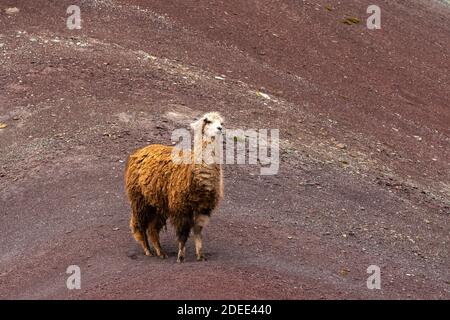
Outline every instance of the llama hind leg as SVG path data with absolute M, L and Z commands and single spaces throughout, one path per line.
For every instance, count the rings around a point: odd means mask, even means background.
M 134 218 L 135 217 L 132 217 L 130 223 L 130 227 L 134 237 L 137 242 L 142 245 L 143 248 L 146 256 L 153 256 L 149 246 L 148 239 L 146 231 L 142 226 L 138 224 Z
M 162 251 L 159 239 L 159 233 L 162 227 L 158 222 L 151 222 L 149 225 L 148 229 L 149 231 L 150 239 L 154 248 L 155 248 L 156 254 L 159 257 L 163 259 L 167 258 L 167 254 L 166 254 Z

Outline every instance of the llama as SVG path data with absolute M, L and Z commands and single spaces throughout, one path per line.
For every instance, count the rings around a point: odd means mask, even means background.
M 150 145 L 137 151 L 129 157 L 125 174 L 126 188 L 132 211 L 130 222 L 130 227 L 136 241 L 141 244 L 146 256 L 152 256 L 148 240 L 148 236 L 158 257 L 167 258 L 166 254 L 162 251 L 159 239 L 159 234 L 168 218 L 175 228 L 178 241 L 178 253 L 177 262 L 182 263 L 185 258 L 185 245 L 192 228 L 194 237 L 196 256 L 198 261 L 207 260 L 202 252 L 202 230 L 208 222 L 212 211 L 216 208 L 223 196 L 223 175 L 220 161 L 206 161 L 199 154 L 212 147 L 218 147 L 223 128 L 223 119 L 219 113 L 211 112 L 205 114 L 190 126 L 194 131 L 194 151 L 186 150 L 179 150 L 179 154 L 190 159 L 181 163 L 174 160 L 174 155 L 178 151 L 171 146 L 157 145 Z M 213 159 L 217 160 L 217 156 L 213 148 Z

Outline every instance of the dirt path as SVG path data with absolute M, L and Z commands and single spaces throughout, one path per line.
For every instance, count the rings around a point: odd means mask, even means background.
M 89 298 L 186 299 L 233 298 L 303 299 L 322 298 L 417 299 L 422 298 L 449 299 L 450 159 L 449 137 L 450 109 L 450 9 L 441 4 L 424 1 L 377 1 L 382 10 L 382 30 L 370 31 L 365 26 L 369 1 L 358 0 L 325 8 L 321 1 L 214 1 L 128 0 L 78 1 L 82 16 L 82 30 L 66 29 L 66 9 L 74 1 L 0 1 L 0 122 L 8 125 L 0 131 L 0 298 L 85 299 Z M 137 148 L 152 143 L 168 143 L 174 128 L 185 127 L 194 116 L 208 110 L 219 110 L 227 120 L 227 128 L 280 128 L 281 165 L 279 175 L 259 176 L 257 166 L 225 166 L 225 200 L 204 234 L 207 263 L 194 262 L 193 243 L 189 241 L 187 263 L 176 265 L 176 244 L 172 228 L 162 235 L 162 244 L 171 256 L 166 260 L 145 257 L 128 230 L 129 208 L 123 189 L 123 171 L 127 155 Z M 82 290 L 66 290 L 67 266 L 79 265 L 82 271 Z M 381 267 L 382 290 L 367 290 L 368 265 Z M 351 26 L 341 23 L 345 15 L 358 16 L 363 22 Z M 19 12 L 4 13 L 10 7 L 19 7 Z M 270 95 L 270 100 L 256 94 L 258 90 Z

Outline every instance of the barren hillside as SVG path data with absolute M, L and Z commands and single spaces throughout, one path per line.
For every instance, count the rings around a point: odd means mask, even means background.
M 118 299 L 315 299 L 345 298 L 368 299 L 449 299 L 450 129 L 450 7 L 436 1 L 414 0 L 380 1 L 382 30 L 366 29 L 368 1 L 271 0 L 183 0 L 128 0 L 78 1 L 82 19 L 81 30 L 68 30 L 66 8 L 75 1 L 47 0 L 0 0 L 0 125 L 0 264 L 0 298 L 67 299 L 109 298 Z M 128 226 L 130 211 L 123 187 L 123 173 L 127 156 L 137 148 L 153 143 L 170 143 L 172 129 L 186 127 L 195 116 L 210 110 L 220 111 L 226 119 L 226 128 L 280 129 L 280 172 L 274 176 L 261 176 L 255 165 L 225 165 L 225 199 L 206 230 L 204 247 L 208 262 L 195 262 L 192 239 L 188 244 L 186 264 L 176 264 L 176 240 L 171 226 L 162 236 L 162 245 L 171 256 L 166 261 L 145 256 L 132 237 Z M 66 267 L 78 264 L 82 271 L 82 290 L 66 289 Z M 381 267 L 381 290 L 366 289 L 367 266 Z M 357 17 L 361 23 L 347 25 L 341 21 L 348 16 Z

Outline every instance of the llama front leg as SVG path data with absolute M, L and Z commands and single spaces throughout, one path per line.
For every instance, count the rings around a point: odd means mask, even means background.
M 184 262 L 185 258 L 185 245 L 186 241 L 180 240 L 179 241 L 179 248 L 178 253 L 177 262 L 180 263 Z
M 177 262 L 180 263 L 184 262 L 185 258 L 185 246 L 187 239 L 188 239 L 191 227 L 187 224 L 180 226 L 177 229 L 177 234 L 179 247 L 178 254 Z
M 202 251 L 202 237 L 201 232 L 203 228 L 202 226 L 197 226 L 197 225 L 193 227 L 194 234 L 194 238 L 196 254 L 197 261 L 205 261 L 207 260 L 203 254 Z
M 207 260 L 205 256 L 203 255 L 202 250 L 202 235 L 201 233 L 204 226 L 206 226 L 209 221 L 209 217 L 208 215 L 200 214 L 195 218 L 195 222 L 193 230 L 194 234 L 194 240 L 195 244 L 196 254 L 197 261 L 205 261 Z

